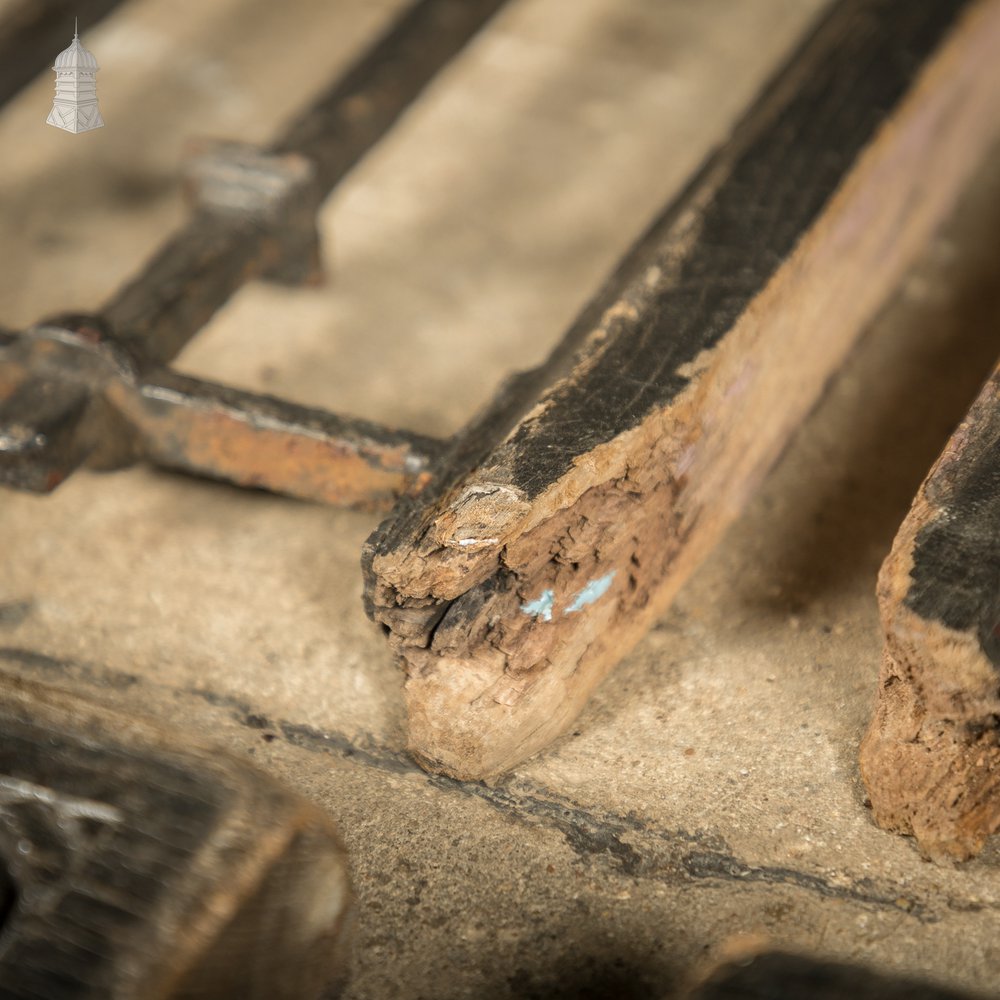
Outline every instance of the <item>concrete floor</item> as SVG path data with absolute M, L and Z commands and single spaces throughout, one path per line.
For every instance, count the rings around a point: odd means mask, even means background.
M 337 818 L 351 854 L 359 905 L 350 998 L 667 997 L 738 935 L 994 992 L 1000 955 L 1000 846 L 956 870 L 925 864 L 910 842 L 877 831 L 865 810 L 855 754 L 870 709 L 880 650 L 873 579 L 916 487 L 996 357 L 1000 307 L 995 275 L 1000 183 L 989 169 L 842 372 L 743 517 L 654 630 L 599 691 L 571 734 L 493 788 L 428 777 L 405 758 L 401 679 L 381 639 L 360 611 L 359 549 L 375 519 L 139 468 L 107 475 L 79 473 L 48 498 L 0 494 L 0 670 L 38 677 L 214 738 L 322 804 Z M 475 411 L 506 371 L 538 361 L 662 201 L 678 188 L 823 4 L 816 0 L 514 0 L 328 201 L 321 219 L 332 279 L 325 289 L 244 288 L 181 357 L 183 370 L 434 433 L 449 434 Z M 403 5 L 394 1 L 134 0 L 84 38 L 103 66 L 98 82 L 106 129 L 75 137 L 44 126 L 52 82 L 42 77 L 0 114 L 0 322 L 15 326 L 65 308 L 96 308 L 184 216 L 174 178 L 184 139 L 196 133 L 264 141 Z

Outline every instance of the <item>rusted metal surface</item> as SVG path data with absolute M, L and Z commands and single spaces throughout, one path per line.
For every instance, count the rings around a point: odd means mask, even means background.
M 99 323 L 82 317 L 66 318 L 65 324 L 41 327 L 0 345 L 0 483 L 36 492 L 48 492 L 55 488 L 94 452 L 102 436 L 100 396 L 104 386 L 111 378 L 124 376 L 132 368 L 123 355 L 101 338 L 104 331 Z
M 0 714 L 0 993 L 11 1000 L 165 1000 L 169 997 L 271 997 L 304 1000 L 324 995 L 342 979 L 351 895 L 346 855 L 332 821 L 320 810 L 241 761 L 131 717 L 125 718 L 58 691 L 4 676 Z
M 258 277 L 293 283 L 318 282 L 322 273 L 315 217 L 321 201 L 499 7 L 504 0 L 419 0 L 265 152 L 236 142 L 199 142 L 192 146 L 183 181 L 194 211 L 188 224 L 166 243 L 136 278 L 124 286 L 96 316 L 68 317 L 47 321 L 21 335 L 0 335 L 0 483 L 37 492 L 49 492 L 83 463 L 110 468 L 144 457 L 164 465 L 243 485 L 340 505 L 382 508 L 406 491 L 419 490 L 427 480 L 430 458 L 440 450 L 433 439 L 180 376 L 164 367 L 242 283 Z
M 85 421 L 91 398 L 87 386 L 68 387 L 61 380 L 35 377 L 24 380 L 0 403 L 0 482 L 34 492 L 49 492 L 61 483 L 81 462 Z
M 135 383 L 115 382 L 107 396 L 140 437 L 143 455 L 158 464 L 247 486 L 342 506 L 387 508 L 404 489 L 420 489 L 429 477 L 428 466 L 440 447 L 437 441 L 258 394 L 244 392 L 160 370 Z
M 426 480 L 430 461 L 441 447 L 432 439 L 179 375 L 165 368 L 142 369 L 95 318 L 67 316 L 60 323 L 38 327 L 0 349 L 0 483 L 38 492 L 51 491 L 81 464 L 114 468 L 143 457 L 155 463 L 242 485 L 344 506 L 385 507 L 404 489 L 419 489 Z

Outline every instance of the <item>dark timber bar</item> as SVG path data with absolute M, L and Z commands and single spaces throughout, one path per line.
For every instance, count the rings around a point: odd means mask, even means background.
M 892 291 L 997 133 L 1000 116 L 1000 74 L 990 48 L 1000 44 L 1000 3 L 963 0 L 918 5 L 899 0 L 844 0 L 838 3 L 679 199 L 667 209 L 541 369 L 511 381 L 485 416 L 455 441 L 432 486 L 398 510 L 370 539 L 364 556 L 368 612 L 386 628 L 406 667 L 411 748 L 428 767 L 462 777 L 484 777 L 510 768 L 569 726 L 591 691 L 662 610 L 751 493 L 877 308 Z
M 338 984 L 345 971 L 345 931 L 352 900 L 346 855 L 333 823 L 322 811 L 242 761 L 131 716 L 126 718 L 64 693 L 4 675 L 0 700 L 0 912 L 3 940 L 0 956 L 0 992 L 8 998 L 149 1000 L 154 997 L 273 997 L 279 1000 L 314 1000 Z M 286 919 L 296 913 L 313 914 L 310 920 Z
M 979 852 L 987 836 L 1000 830 L 1000 371 L 996 370 L 925 480 L 883 566 L 878 586 L 885 645 L 876 710 L 860 752 L 862 770 L 877 823 L 891 830 L 914 835 L 923 850 L 932 857 L 963 860 Z
M 254 211 L 235 217 L 220 212 L 202 211 L 162 249 L 137 278 L 121 290 L 102 311 L 121 341 L 137 345 L 142 356 L 152 363 L 168 362 L 247 279 L 268 274 L 290 253 L 312 253 L 313 216 L 322 199 L 394 123 L 430 81 L 503 4 L 503 0 L 418 0 L 362 59 L 329 89 L 273 148 L 273 162 L 288 167 L 304 167 L 308 175 L 302 179 L 296 210 L 278 223 L 263 224 Z

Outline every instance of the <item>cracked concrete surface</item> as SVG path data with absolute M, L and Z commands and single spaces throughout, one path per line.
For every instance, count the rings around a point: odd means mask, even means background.
M 1000 956 L 1000 849 L 953 870 L 924 863 L 910 842 L 876 830 L 865 807 L 855 757 L 871 704 L 881 646 L 873 589 L 877 568 L 920 480 L 996 358 L 1000 307 L 994 250 L 1000 191 L 994 167 L 884 312 L 743 517 L 641 645 L 598 691 L 571 734 L 491 788 L 427 776 L 404 756 L 401 679 L 381 638 L 360 611 L 359 550 L 375 519 L 153 471 L 78 474 L 46 499 L 0 492 L 0 666 L 217 739 L 331 810 L 350 849 L 360 913 L 349 997 L 666 997 L 738 934 L 991 992 Z M 457 429 L 508 371 L 537 362 L 662 201 L 679 187 L 821 6 L 818 0 L 718 0 L 697 4 L 620 0 L 518 0 L 497 18 L 327 202 L 321 221 L 332 280 L 326 288 L 297 290 L 254 284 L 241 291 L 179 359 L 183 370 L 440 435 Z M 174 171 L 185 138 L 198 132 L 264 141 L 403 4 L 134 0 L 85 38 L 103 66 L 98 81 L 106 129 L 76 137 L 44 127 L 52 83 L 47 73 L 0 114 L 0 321 L 13 327 L 65 308 L 95 308 L 183 217 Z

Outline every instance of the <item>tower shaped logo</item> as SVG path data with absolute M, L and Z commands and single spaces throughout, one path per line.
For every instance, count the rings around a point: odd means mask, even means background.
M 98 106 L 96 88 L 96 73 L 99 67 L 94 55 L 81 44 L 76 30 L 72 43 L 57 56 L 53 68 L 56 74 L 55 99 L 47 120 L 48 124 L 75 133 L 83 132 L 99 128 L 105 125 Z

